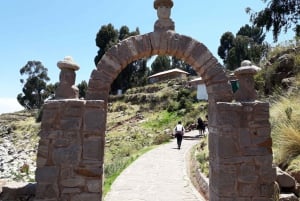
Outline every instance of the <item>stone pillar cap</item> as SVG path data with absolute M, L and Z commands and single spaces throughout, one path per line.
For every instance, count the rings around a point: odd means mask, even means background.
M 168 8 L 172 8 L 173 6 L 173 1 L 171 0 L 155 0 L 154 3 L 154 8 L 157 9 L 158 9 L 158 7 L 164 6 Z
M 75 63 L 72 57 L 70 56 L 66 56 L 63 61 L 59 61 L 57 64 L 57 66 L 61 69 L 66 69 L 64 68 L 70 69 L 75 71 L 79 69 L 79 65 Z
M 241 62 L 241 67 L 237 68 L 234 72 L 235 75 L 246 74 L 256 74 L 259 70 L 260 72 L 261 68 L 254 65 L 252 65 L 251 61 L 247 60 L 245 60 Z

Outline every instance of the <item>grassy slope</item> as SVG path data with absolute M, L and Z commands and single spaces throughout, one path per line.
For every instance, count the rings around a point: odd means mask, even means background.
M 271 104 L 271 108 L 270 112 L 271 117 L 270 119 L 272 127 L 273 148 L 274 156 L 274 162 L 279 165 L 284 169 L 286 169 L 290 172 L 296 171 L 300 171 L 300 122 L 300 106 L 299 108 L 300 92 L 299 90 L 300 86 L 300 77 L 299 75 L 297 81 L 295 85 L 296 89 L 291 95 L 281 96 L 275 103 Z

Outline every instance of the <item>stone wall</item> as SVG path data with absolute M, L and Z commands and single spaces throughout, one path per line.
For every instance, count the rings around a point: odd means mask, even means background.
M 269 109 L 269 104 L 261 102 L 256 101 L 252 102 L 235 102 L 231 103 L 219 102 L 214 105 L 215 112 L 210 117 L 209 140 L 210 159 L 209 196 L 211 201 L 230 201 L 234 200 L 253 201 L 269 201 L 273 194 L 274 189 L 273 185 L 276 175 L 276 170 L 272 165 L 272 140 L 270 136 Z
M 101 200 L 102 194 L 102 184 L 104 145 L 105 141 L 104 136 L 106 121 L 106 104 L 102 101 L 90 101 L 65 99 L 67 100 L 60 100 L 48 101 L 44 106 L 39 145 L 38 150 L 37 163 L 36 180 L 38 184 L 36 195 L 36 200 L 51 201 L 63 200 L 67 201 L 72 200 L 76 201 L 83 200 Z

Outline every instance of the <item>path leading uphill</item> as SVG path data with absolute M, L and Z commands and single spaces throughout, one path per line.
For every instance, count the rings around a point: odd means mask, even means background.
M 188 177 L 186 156 L 191 147 L 198 142 L 200 138 L 195 138 L 199 131 L 192 131 L 186 133 L 183 140 L 181 149 L 179 151 L 177 148 L 176 140 L 174 139 L 169 143 L 160 146 L 146 153 L 140 157 L 126 169 L 122 173 L 115 181 L 112 186 L 110 191 L 103 200 L 106 201 L 206 201 L 196 190 Z

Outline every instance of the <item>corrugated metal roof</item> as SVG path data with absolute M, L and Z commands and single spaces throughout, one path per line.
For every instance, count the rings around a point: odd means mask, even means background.
M 154 74 L 148 77 L 149 78 L 151 78 L 167 74 L 176 72 L 184 74 L 190 74 L 188 72 L 181 70 L 177 68 L 175 68 L 170 70 L 169 70 Z
M 204 83 L 204 79 L 203 81 L 202 77 L 198 77 L 198 78 L 193 79 L 189 81 L 189 83 L 202 84 Z

